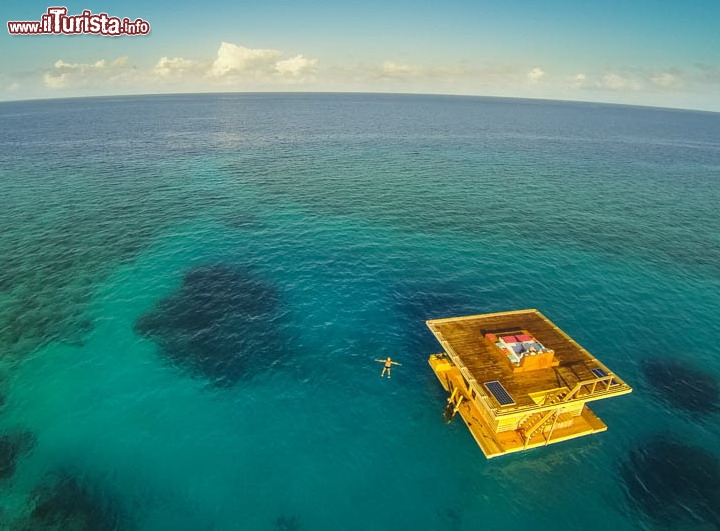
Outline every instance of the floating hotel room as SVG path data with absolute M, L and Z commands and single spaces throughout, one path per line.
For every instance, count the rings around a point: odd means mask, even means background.
M 536 309 L 430 320 L 427 325 L 443 347 L 444 353 L 430 355 L 429 364 L 449 395 L 445 413 L 449 422 L 458 412 L 487 458 L 559 442 L 604 431 L 608 428 L 587 406 L 588 402 L 630 393 L 632 388 Z

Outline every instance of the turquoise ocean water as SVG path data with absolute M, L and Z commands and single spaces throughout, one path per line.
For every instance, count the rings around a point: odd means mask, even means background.
M 720 114 L 559 102 L 425 96 L 267 94 L 129 97 L 2 103 L 0 111 L 0 529 L 299 530 L 650 529 L 720 529 L 720 405 Z M 537 307 L 635 388 L 631 395 L 595 403 L 593 409 L 610 427 L 604 434 L 487 461 L 460 420 L 443 423 L 445 394 L 426 362 L 439 347 L 423 322 L 428 318 Z M 401 363 L 390 380 L 379 378 L 378 358 L 390 355 Z

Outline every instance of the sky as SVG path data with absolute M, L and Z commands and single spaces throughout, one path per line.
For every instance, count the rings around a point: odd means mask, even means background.
M 588 101 L 720 111 L 720 1 L 614 0 L 599 1 L 563 0 L 523 1 L 447 0 L 443 3 L 424 0 L 296 0 L 292 2 L 190 1 L 91 0 L 86 2 L 42 3 L 35 0 L 3 0 L 0 12 L 4 21 L 39 21 L 51 6 L 65 6 L 70 16 L 84 12 L 146 21 L 151 25 L 148 35 L 11 35 L 7 27 L 0 33 L 0 100 L 132 94 L 219 92 L 367 92 L 456 94 Z

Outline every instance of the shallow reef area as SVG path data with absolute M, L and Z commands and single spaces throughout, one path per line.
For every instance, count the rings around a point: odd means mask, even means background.
M 655 393 L 672 406 L 688 412 L 706 414 L 720 411 L 720 398 L 717 381 L 710 375 L 690 365 L 686 362 L 674 359 L 649 359 L 644 362 L 642 367 L 645 377 Z
M 16 432 L 5 433 L 0 435 L 0 481 L 9 479 L 14 475 L 17 465 L 19 459 L 30 452 L 36 446 L 36 437 L 32 432 L 26 431 L 14 431 Z
M 134 529 L 130 520 L 122 511 L 117 504 L 104 493 L 100 487 L 65 471 L 46 474 L 42 483 L 36 489 L 33 495 L 33 506 L 28 516 L 14 526 L 13 531 L 122 531 Z
M 275 527 L 276 531 L 300 531 L 303 527 L 301 524 L 300 519 L 295 515 L 280 515 L 275 521 Z
M 720 465 L 716 457 L 704 449 L 683 444 L 668 435 L 661 435 L 631 451 L 620 465 L 620 476 L 624 484 L 627 499 L 632 508 L 641 510 L 656 526 L 678 529 L 720 529 Z
M 136 333 L 157 343 L 162 353 L 170 362 L 194 375 L 209 380 L 213 385 L 230 386 L 242 378 L 250 377 L 258 371 L 280 362 L 284 356 L 284 349 L 277 335 L 274 321 L 279 311 L 279 296 L 276 288 L 248 267 L 217 263 L 202 265 L 187 272 L 178 290 L 160 301 L 155 307 L 137 320 L 134 328 Z

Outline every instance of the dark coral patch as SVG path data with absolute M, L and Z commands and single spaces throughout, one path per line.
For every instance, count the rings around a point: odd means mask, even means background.
M 47 475 L 45 482 L 34 492 L 34 507 L 27 521 L 20 529 L 29 530 L 113 531 L 129 528 L 129 523 L 115 503 L 106 497 L 97 486 L 90 485 L 67 473 Z
M 211 381 L 217 385 L 231 385 L 240 379 L 279 362 L 283 356 L 283 349 L 277 333 L 275 320 L 278 310 L 278 296 L 275 288 L 248 268 L 231 266 L 226 264 L 213 264 L 199 267 L 187 273 L 180 288 L 174 293 L 159 302 L 155 308 L 138 319 L 135 325 L 135 332 L 157 342 L 165 356 L 174 364 Z
M 439 512 L 440 516 L 444 523 L 444 528 L 448 531 L 456 531 L 462 529 L 463 519 L 461 513 L 451 507 L 449 507 L 444 509 Z
M 9 381 L 6 374 L 0 372 L 0 411 L 4 407 L 7 397 L 9 385 Z
M 11 433 L 0 435 L 0 480 L 7 479 L 13 476 L 16 468 L 18 459 L 32 450 L 36 443 L 36 438 L 33 433 L 25 431 Z
M 701 448 L 686 446 L 666 437 L 661 437 L 629 453 L 628 458 L 620 465 L 620 474 L 625 485 L 627 498 L 633 509 L 640 509 L 658 525 L 676 528 L 698 528 L 699 524 L 711 528 L 720 529 L 720 466 L 716 457 Z
M 289 516 L 285 515 L 281 515 L 276 519 L 275 524 L 275 529 L 278 531 L 300 531 L 302 528 L 300 521 L 298 517 L 294 515 Z
M 649 359 L 643 365 L 643 370 L 646 378 L 657 394 L 673 406 L 686 411 L 697 413 L 708 413 L 720 410 L 720 402 L 717 382 L 713 377 L 683 362 L 677 360 L 657 359 Z

